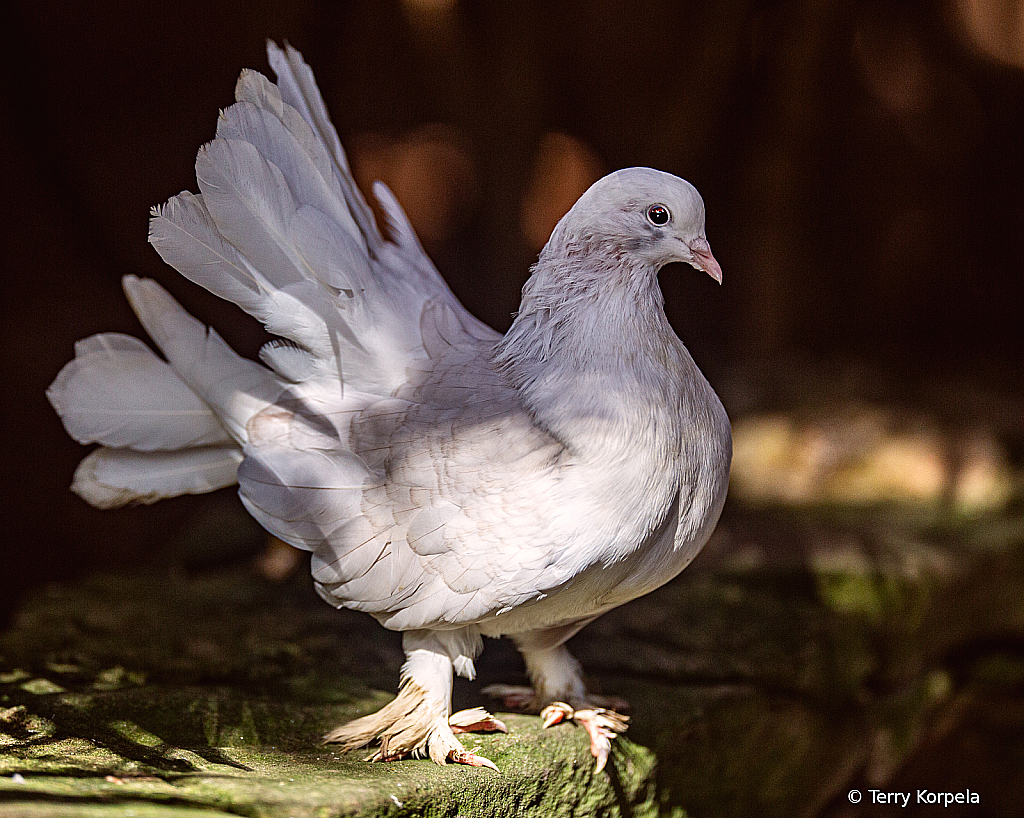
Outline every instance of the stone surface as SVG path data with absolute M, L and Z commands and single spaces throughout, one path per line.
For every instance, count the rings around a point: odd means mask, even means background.
M 304 579 L 284 585 L 269 583 L 248 566 L 207 572 L 200 576 L 103 575 L 71 587 L 52 586 L 25 607 L 15 626 L 0 643 L 0 815 L 106 815 L 123 814 L 164 816 L 233 814 L 250 816 L 413 815 L 455 816 L 657 814 L 653 753 L 626 741 L 615 748 L 612 776 L 596 775 L 584 734 L 569 724 L 543 731 L 536 716 L 506 715 L 510 734 L 469 736 L 466 745 L 497 762 L 502 774 L 417 760 L 369 765 L 358 754 L 344 755 L 317 740 L 329 727 L 382 705 L 389 697 L 381 691 L 395 685 L 401 658 L 398 641 L 366 617 L 334 611 L 315 598 Z
M 978 791 L 985 815 L 1020 815 L 1016 797 L 1024 785 L 1024 516 L 1013 501 L 998 514 L 961 516 L 941 506 L 730 506 L 712 543 L 688 571 L 660 591 L 597 620 L 572 643 L 598 689 L 630 700 L 633 720 L 627 737 L 617 742 L 608 774 L 595 776 L 583 732 L 567 724 L 543 731 L 536 717 L 503 714 L 511 733 L 469 737 L 467 744 L 495 761 L 503 774 L 416 761 L 372 765 L 317 743 L 326 728 L 380 706 L 394 692 L 401 660 L 398 638 L 357 613 L 331 610 L 313 595 L 302 563 L 284 581 L 270 581 L 241 550 L 224 560 L 183 559 L 192 568 L 98 575 L 78 584 L 50 586 L 26 601 L 13 627 L 0 640 L 0 816 L 259 816 L 764 815 L 831 816 L 887 814 L 882 806 L 851 806 L 846 795 L 852 787 Z M 490 682 L 523 682 L 522 667 L 506 642 L 487 642 L 477 683 L 456 685 L 456 707 L 480 705 L 479 688 Z

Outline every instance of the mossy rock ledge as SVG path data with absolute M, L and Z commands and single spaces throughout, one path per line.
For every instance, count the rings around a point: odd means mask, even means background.
M 96 575 L 78 583 L 48 586 L 26 599 L 11 628 L 0 639 L 0 816 L 463 816 L 680 816 L 889 814 L 880 806 L 849 804 L 851 788 L 976 792 L 984 815 L 1019 815 L 1018 795 L 1024 788 L 1024 523 L 1021 516 L 961 519 L 933 510 L 752 509 L 731 505 L 712 543 L 687 572 L 658 592 L 605 616 L 572 641 L 597 690 L 623 696 L 632 706 L 632 727 L 617 743 L 607 771 L 596 775 L 583 731 L 566 724 L 543 731 L 537 717 L 501 713 L 511 732 L 468 736 L 466 744 L 496 762 L 502 773 L 415 760 L 373 765 L 317 741 L 324 730 L 382 705 L 394 691 L 401 662 L 400 640 L 363 615 L 331 609 L 314 597 L 302 566 L 286 581 L 271 582 L 246 559 L 214 567 Z M 525 681 L 513 650 L 496 641 L 485 649 L 478 682 L 456 684 L 456 707 L 479 705 L 482 683 Z

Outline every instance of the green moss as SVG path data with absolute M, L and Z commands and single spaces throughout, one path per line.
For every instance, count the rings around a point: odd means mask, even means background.
M 317 737 L 329 726 L 351 715 L 352 706 L 295 701 L 279 694 L 256 693 L 229 687 L 151 685 L 81 693 L 32 692 L 22 685 L 8 687 L 3 697 L 19 696 L 22 703 L 0 710 L 0 734 L 6 738 L 0 759 L 0 800 L 7 804 L 31 804 L 50 799 L 73 800 L 96 807 L 95 802 L 164 804 L 256 816 L 389 815 L 492 815 L 527 814 L 577 816 L 614 814 L 625 803 L 635 816 L 655 815 L 653 754 L 624 740 L 617 745 L 611 766 L 617 785 L 606 775 L 595 775 L 584 733 L 570 724 L 543 731 L 536 717 L 505 716 L 512 731 L 509 735 L 467 737 L 467 745 L 496 761 L 503 773 L 449 766 L 442 768 L 428 761 L 407 761 L 383 765 L 363 763 L 359 754 L 344 755 L 331 748 L 318 748 Z M 359 711 L 377 706 L 385 697 L 377 692 L 360 703 Z
M 984 521 L 985 530 L 941 527 L 892 512 L 833 515 L 810 509 L 807 513 L 751 512 L 726 520 L 730 538 L 757 559 L 708 558 L 656 593 L 600 618 L 571 644 L 598 688 L 633 702 L 629 737 L 617 740 L 608 772 L 595 776 L 586 736 L 570 724 L 542 731 L 538 718 L 505 714 L 511 733 L 467 737 L 466 745 L 497 762 L 502 774 L 423 761 L 371 764 L 318 742 L 328 728 L 382 706 L 393 695 L 402 659 L 398 638 L 357 613 L 331 610 L 311 593 L 307 576 L 279 586 L 244 566 L 214 569 L 186 578 L 178 574 L 95 576 L 73 586 L 51 586 L 26 603 L 12 629 L 0 638 L 0 815 L 147 815 L 344 816 L 552 816 L 813 815 L 865 774 L 880 783 L 926 754 L 934 727 L 965 694 L 960 682 L 1014 692 L 1022 677 L 1015 648 L 1024 638 L 1024 549 L 1000 538 L 1018 534 L 1021 526 Z M 511 682 L 516 669 L 487 667 L 485 653 L 480 675 Z

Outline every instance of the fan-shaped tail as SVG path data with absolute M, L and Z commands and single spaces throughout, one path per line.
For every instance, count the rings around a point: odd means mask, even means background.
M 98 442 L 103 447 L 84 461 L 76 475 L 75 490 L 89 501 L 105 507 L 207 490 L 233 483 L 249 420 L 289 390 L 293 397 L 317 395 L 318 405 L 338 399 L 344 391 L 381 396 L 396 395 L 408 381 L 410 369 L 428 358 L 421 329 L 423 315 L 446 315 L 446 335 L 493 340 L 499 336 L 466 312 L 425 255 L 396 199 L 380 182 L 374 187 L 394 237 L 385 241 L 356 183 L 310 70 L 296 50 L 268 43 L 268 58 L 279 78 L 276 85 L 255 71 L 243 71 L 235 88 L 236 103 L 221 113 L 215 139 L 200 150 L 195 163 L 200 194 L 183 192 L 153 211 L 149 239 L 161 256 L 184 276 L 253 315 L 280 339 L 265 345 L 259 356 L 269 369 L 238 357 L 215 333 L 187 314 L 157 283 L 126 276 L 125 290 L 137 315 L 167 359 L 164 363 L 145 344 L 122 335 L 99 335 L 78 344 L 75 358 L 59 375 L 47 393 L 71 435 L 81 442 Z

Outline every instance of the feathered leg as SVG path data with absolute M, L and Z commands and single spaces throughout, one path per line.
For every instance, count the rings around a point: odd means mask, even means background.
M 400 690 L 397 698 L 377 712 L 340 726 L 325 736 L 325 741 L 338 743 L 347 751 L 379 741 L 380 746 L 366 760 L 388 761 L 410 756 L 427 755 L 438 764 L 452 762 L 497 769 L 490 760 L 465 749 L 454 733 L 481 730 L 506 730 L 502 723 L 480 708 L 451 714 L 451 693 L 453 678 L 453 661 L 458 663 L 460 674 L 473 678 L 472 656 L 451 656 L 453 641 L 451 634 L 412 630 L 403 635 L 403 647 L 407 658 L 402 670 Z

